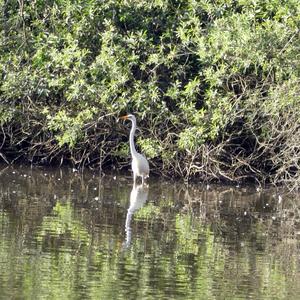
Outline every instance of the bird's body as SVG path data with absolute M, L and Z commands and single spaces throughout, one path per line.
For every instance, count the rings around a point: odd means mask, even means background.
M 134 136 L 136 128 L 136 119 L 134 115 L 129 114 L 119 119 L 127 120 L 127 119 L 131 121 L 132 123 L 132 128 L 131 128 L 129 140 L 130 144 L 130 148 L 132 159 L 132 167 L 134 183 L 136 182 L 137 175 L 138 177 L 139 175 L 142 179 L 142 183 L 144 184 L 144 180 L 149 176 L 149 165 L 147 159 L 141 154 L 136 151 L 134 141 Z
M 139 176 L 142 177 L 142 181 L 144 182 L 144 179 L 148 177 L 149 175 L 149 166 L 148 162 L 144 156 L 142 154 L 136 153 L 136 155 L 132 157 L 132 169 L 134 176 L 134 177 Z M 136 181 L 136 178 L 133 180 Z

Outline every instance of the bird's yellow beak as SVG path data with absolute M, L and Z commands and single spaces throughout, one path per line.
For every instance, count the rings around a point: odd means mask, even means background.
M 119 117 L 119 119 L 123 120 L 127 120 L 128 119 L 128 115 L 124 115 L 126 116 Z

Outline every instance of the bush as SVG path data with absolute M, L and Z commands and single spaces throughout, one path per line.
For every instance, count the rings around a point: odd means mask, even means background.
M 143 134 L 138 136 L 138 145 L 151 160 L 154 172 L 189 178 L 238 181 L 252 178 L 260 182 L 287 183 L 296 188 L 299 181 L 299 29 L 300 18 L 298 0 L 246 1 L 242 0 L 196 1 L 165 0 L 151 1 L 102 1 L 92 0 L 26 1 L 10 2 L 0 0 L 1 12 L 1 44 L 0 121 L 2 128 L 2 153 L 13 159 L 20 158 L 35 162 L 70 162 L 78 166 L 123 166 L 128 159 L 125 154 L 129 148 L 124 146 L 127 140 L 128 128 L 116 123 L 116 117 L 125 112 L 134 112 Z

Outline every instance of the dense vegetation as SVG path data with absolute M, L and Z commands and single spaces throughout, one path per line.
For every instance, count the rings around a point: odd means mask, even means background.
M 287 183 L 293 188 L 300 182 L 300 150 L 299 47 L 300 9 L 298 0 L 259 0 L 255 1 L 235 0 L 180 0 L 126 1 L 100 0 L 14 1 L 0 0 L 1 13 L 0 34 L 0 125 L 0 156 L 9 162 L 21 159 L 36 163 L 59 163 L 70 162 L 78 167 L 87 166 L 96 167 L 125 166 L 128 162 L 128 127 L 115 121 L 119 115 L 129 111 L 137 115 L 142 134 L 138 134 L 137 143 L 149 159 L 154 172 L 203 180 L 218 179 L 235 180 L 254 179 L 260 182 Z

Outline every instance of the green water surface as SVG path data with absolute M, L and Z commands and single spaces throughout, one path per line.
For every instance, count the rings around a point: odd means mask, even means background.
M 254 188 L 196 185 L 190 185 L 151 178 L 146 186 L 139 185 L 133 186 L 131 177 L 122 175 L 104 175 L 88 172 L 82 174 L 70 169 L 10 168 L 1 167 L 0 175 L 0 299 L 300 299 L 300 230 L 299 219 L 300 199 L 271 189 L 261 191 Z

